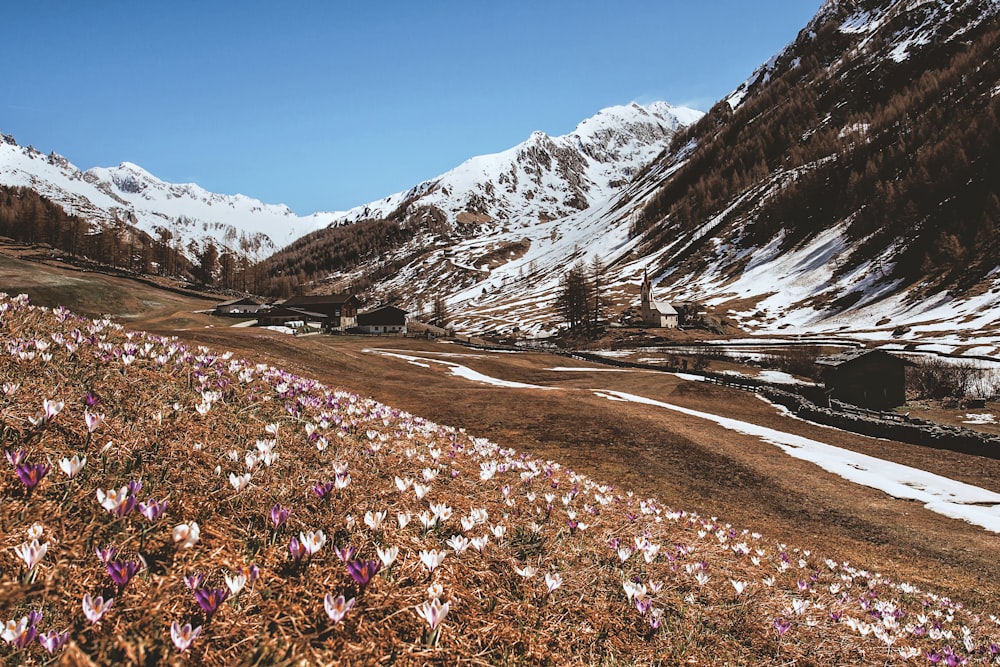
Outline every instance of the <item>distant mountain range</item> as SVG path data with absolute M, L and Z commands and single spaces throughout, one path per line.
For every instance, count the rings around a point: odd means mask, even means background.
M 656 276 L 658 298 L 701 301 L 730 321 L 758 331 L 780 333 L 843 332 L 886 339 L 908 327 L 911 342 L 952 332 L 950 347 L 986 353 L 1000 336 L 1000 37 L 1000 0 L 828 0 L 795 39 L 706 114 L 661 103 L 606 108 L 563 138 L 534 133 L 525 142 L 499 154 L 476 157 L 437 178 L 351 211 L 298 218 L 289 211 L 244 198 L 210 195 L 196 186 L 170 186 L 131 165 L 82 173 L 57 156 L 43 156 L 10 143 L 0 146 L 0 183 L 30 185 L 52 199 L 92 216 L 127 215 L 149 231 L 168 224 L 194 246 L 209 240 L 261 256 L 276 250 L 258 269 L 273 278 L 317 292 L 354 288 L 374 299 L 397 299 L 416 312 L 443 295 L 454 313 L 456 326 L 472 331 L 550 332 L 559 324 L 552 305 L 567 266 L 600 258 L 607 267 L 605 295 L 620 309 L 634 303 L 644 269 Z
M 285 206 L 273 205 L 242 195 L 223 195 L 211 193 L 194 184 L 172 184 L 160 180 L 137 165 L 127 162 L 111 168 L 94 168 L 82 171 L 62 156 L 52 153 L 46 155 L 30 147 L 19 146 L 12 136 L 1 136 L 0 141 L 0 184 L 29 187 L 65 209 L 94 223 L 110 224 L 116 219 L 130 223 L 155 239 L 167 231 L 173 243 L 193 256 L 192 248 L 202 248 L 209 240 L 218 246 L 256 258 L 262 258 L 310 231 L 328 224 L 335 218 L 330 213 L 299 217 Z

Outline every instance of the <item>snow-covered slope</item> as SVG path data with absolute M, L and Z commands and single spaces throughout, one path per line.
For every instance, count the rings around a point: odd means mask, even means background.
M 916 118 L 927 111 L 944 120 L 941 129 L 960 134 L 961 128 L 945 127 L 952 108 L 994 108 L 1000 86 L 989 67 L 962 60 L 990 53 L 1000 3 L 996 0 L 828 0 L 793 42 L 762 66 L 683 141 L 659 156 L 622 190 L 591 188 L 595 196 L 585 208 L 564 205 L 573 190 L 562 183 L 549 200 L 564 204 L 554 215 L 510 214 L 496 205 L 485 218 L 521 224 L 491 224 L 465 236 L 425 233 L 389 259 L 402 269 L 387 272 L 376 285 L 374 295 L 401 295 L 413 311 L 426 310 L 434 297 L 445 294 L 456 327 L 467 332 L 550 334 L 560 323 L 553 305 L 566 267 L 598 258 L 608 265 L 603 291 L 616 312 L 636 303 L 643 270 L 649 268 L 655 274 L 656 297 L 664 301 L 695 300 L 715 308 L 718 316 L 757 332 L 796 335 L 845 333 L 885 340 L 904 330 L 907 342 L 1000 355 L 1000 269 L 957 291 L 947 281 L 965 268 L 940 265 L 932 242 L 926 262 L 903 254 L 914 235 L 895 231 L 884 237 L 852 227 L 863 212 L 884 204 L 894 171 L 917 162 L 917 154 L 900 154 L 898 145 L 937 156 L 952 170 L 965 167 L 948 161 L 946 146 L 914 142 Z M 439 179 L 366 210 L 365 216 L 439 195 L 436 205 L 453 219 L 469 207 L 454 185 L 486 171 L 476 158 Z M 925 189 L 932 196 L 911 214 L 933 220 L 932 235 L 952 233 L 936 212 L 961 192 Z M 760 214 L 794 184 L 819 173 L 816 198 Z M 990 193 L 983 170 L 989 153 L 965 148 L 971 162 L 963 181 Z M 833 215 L 852 170 L 858 177 L 850 186 L 880 193 Z M 487 164 L 524 158 L 544 137 L 533 137 L 525 145 L 488 159 Z M 958 82 L 920 78 L 929 68 L 959 72 Z M 673 183 L 672 201 L 656 209 L 657 197 Z M 865 170 L 868 158 L 892 166 L 887 171 Z M 727 155 L 738 138 L 754 152 Z M 896 151 L 890 164 L 883 147 Z M 519 205 L 528 199 L 515 188 Z M 706 214 L 690 215 L 699 204 Z M 364 272 L 340 276 L 349 281 Z M 725 159 L 726 172 L 716 168 Z
M 382 219 L 422 208 L 434 208 L 452 225 L 475 225 L 481 234 L 509 226 L 524 228 L 584 210 L 616 193 L 668 145 L 670 139 L 677 130 L 694 122 L 704 114 L 692 109 L 656 102 L 645 106 L 634 104 L 607 108 L 580 123 L 572 133 L 554 138 L 536 130 L 524 143 L 499 153 L 474 157 L 447 173 L 379 201 L 355 208 L 337 217 L 336 224 L 342 224 L 367 219 Z
M 219 247 L 242 253 L 252 258 L 261 258 L 301 236 L 330 222 L 336 214 L 316 214 L 305 217 L 296 216 L 287 206 L 267 204 L 243 195 L 223 195 L 211 193 L 194 184 L 171 184 L 160 180 L 137 165 L 126 162 L 112 168 L 94 168 L 83 172 L 59 154 L 44 155 L 30 147 L 19 146 L 12 137 L 6 136 L 0 139 L 0 184 L 30 187 L 70 212 L 97 222 L 109 223 L 116 219 L 131 223 L 157 239 L 165 231 L 170 233 L 171 243 L 187 251 L 193 245 L 199 249 L 210 240 Z

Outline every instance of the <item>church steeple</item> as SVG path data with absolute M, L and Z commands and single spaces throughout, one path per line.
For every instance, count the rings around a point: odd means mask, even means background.
M 641 307 L 644 312 L 650 310 L 652 303 L 652 289 L 651 282 L 648 276 L 648 271 L 644 268 L 643 280 L 641 288 Z

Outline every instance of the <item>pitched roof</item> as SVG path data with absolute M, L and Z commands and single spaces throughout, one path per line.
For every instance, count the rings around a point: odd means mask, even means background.
M 263 305 L 264 301 L 251 297 L 242 297 L 217 304 L 217 307 L 240 305 Z
M 357 320 L 359 325 L 394 325 L 405 324 L 407 311 L 392 305 L 386 305 L 364 312 L 358 313 Z
M 815 363 L 821 366 L 838 367 L 869 355 L 884 355 L 905 363 L 907 362 L 883 350 L 879 349 L 873 349 L 860 348 L 843 351 L 839 353 L 822 357 L 816 359 Z
M 343 294 L 320 295 L 302 296 L 294 296 L 285 300 L 284 305 L 289 306 L 297 306 L 334 305 L 347 303 L 352 300 L 357 301 L 357 298 L 352 294 L 343 293 Z

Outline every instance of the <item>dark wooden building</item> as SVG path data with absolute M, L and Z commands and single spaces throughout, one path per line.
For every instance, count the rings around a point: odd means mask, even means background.
M 214 314 L 220 316 L 230 316 L 237 317 L 256 314 L 261 311 L 269 307 L 262 301 L 249 296 L 237 299 L 218 304 L 214 310 Z
M 319 327 L 324 326 L 328 317 L 323 313 L 297 308 L 291 308 L 283 305 L 279 305 L 258 314 L 258 326 L 287 326 L 300 322 L 304 325 L 315 325 Z
M 358 326 L 364 333 L 373 334 L 406 334 L 406 319 L 407 311 L 392 305 L 386 305 L 366 312 L 359 313 L 357 317 Z
M 296 308 L 324 314 L 326 318 L 324 324 L 325 328 L 333 330 L 342 330 L 357 326 L 357 312 L 360 302 L 353 294 L 331 294 L 333 295 L 294 296 L 284 301 L 281 305 L 287 308 Z
M 884 351 L 859 349 L 817 359 L 816 364 L 821 367 L 827 395 L 832 399 L 874 410 L 886 410 L 905 404 L 905 368 L 908 362 Z

